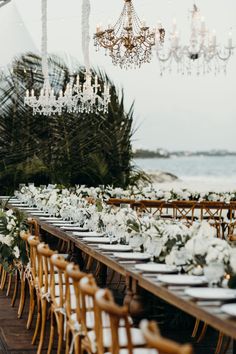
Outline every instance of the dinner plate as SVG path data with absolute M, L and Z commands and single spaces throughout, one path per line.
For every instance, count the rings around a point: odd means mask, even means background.
M 177 274 L 173 275 L 162 275 L 158 276 L 158 280 L 162 282 L 167 284 L 178 285 L 202 285 L 207 283 L 207 281 L 205 277 L 203 276 L 198 276 L 186 275 Z
M 205 288 L 191 288 L 185 289 L 185 293 L 190 296 L 194 298 L 205 300 L 227 300 L 236 299 L 236 290 L 231 289 L 219 288 L 211 288 L 207 287 Z
M 76 226 L 71 223 L 68 223 L 68 220 L 67 222 L 63 220 L 60 218 L 56 218 L 50 222 L 56 226 Z
M 231 316 L 232 316 L 236 317 L 236 303 L 232 303 L 234 304 L 226 304 L 222 306 L 221 307 L 222 312 L 223 312 Z
M 52 222 L 52 223 L 57 222 L 58 222 L 63 218 L 57 217 L 43 216 L 44 217 L 39 217 L 39 219 Z
M 102 243 L 106 244 L 110 244 L 110 239 L 106 237 L 83 237 L 82 240 L 88 242 L 93 243 L 97 243 L 101 244 Z
M 8 202 L 14 207 L 24 208 L 28 206 L 25 204 L 14 202 L 15 203 Z
M 49 214 L 44 213 L 46 212 L 38 211 L 30 211 L 30 214 L 37 216 L 45 216 Z
M 68 226 L 63 225 L 59 225 L 59 226 L 62 230 L 71 231 L 82 231 L 82 233 L 85 229 L 83 227 L 79 226 L 68 225 Z M 55 223 L 54 226 L 56 226 Z
M 144 272 L 157 273 L 175 273 L 178 271 L 176 267 L 164 264 L 154 263 L 151 262 L 151 263 L 138 264 L 136 265 L 135 266 L 136 269 Z
M 103 233 L 93 232 L 95 231 L 90 231 L 84 230 L 86 231 L 74 232 L 73 233 L 74 235 L 78 237 L 103 237 L 104 235 Z
M 112 245 L 108 244 L 110 245 L 99 245 L 98 248 L 102 250 L 109 251 L 128 252 L 132 250 L 132 249 L 129 245 L 111 244 Z
M 117 258 L 121 259 L 140 260 L 146 260 L 150 259 L 151 255 L 147 253 L 131 252 L 122 253 L 116 252 L 112 254 Z

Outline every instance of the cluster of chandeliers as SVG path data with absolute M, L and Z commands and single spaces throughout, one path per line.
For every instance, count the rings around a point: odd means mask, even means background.
M 165 31 L 160 23 L 156 29 L 151 29 L 145 22 L 140 20 L 135 11 L 132 0 L 124 0 L 124 6 L 120 16 L 114 26 L 110 25 L 105 29 L 98 25 L 94 35 L 95 49 L 104 48 L 112 60 L 113 64 L 125 69 L 138 68 L 143 64 L 151 61 L 154 46 L 160 66 L 161 74 L 172 71 L 172 66 L 176 67 L 178 74 L 203 74 L 211 72 L 218 73 L 222 71 L 226 72 L 226 66 L 233 52 L 232 34 L 230 32 L 227 45 L 222 48 L 218 44 L 215 32 L 208 29 L 204 19 L 201 15 L 198 7 L 194 4 L 192 12 L 189 43 L 181 44 L 179 33 L 177 29 L 176 21 L 173 21 L 173 28 L 170 35 L 168 48 L 164 43 Z M 89 62 L 89 43 L 90 39 L 89 30 L 90 0 L 83 0 L 82 9 L 82 44 L 85 62 L 84 82 L 80 83 L 79 74 L 76 79 L 73 75 L 64 92 L 60 91 L 57 97 L 49 81 L 47 50 L 47 0 L 42 0 L 42 66 L 44 78 L 44 83 L 39 96 L 35 96 L 33 89 L 26 92 L 25 103 L 33 108 L 33 113 L 46 115 L 59 114 L 65 109 L 69 112 L 84 113 L 107 113 L 110 100 L 110 91 L 109 84 L 104 82 L 98 83 L 98 77 L 92 74 Z

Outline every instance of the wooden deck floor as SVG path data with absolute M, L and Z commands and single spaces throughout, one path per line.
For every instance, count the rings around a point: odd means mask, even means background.
M 16 302 L 16 306 L 13 308 L 11 305 L 11 301 L 10 297 L 6 297 L 5 291 L 0 291 L 0 354 L 35 354 L 37 347 L 31 344 L 33 333 L 33 329 L 27 330 L 26 327 L 26 311 L 21 319 L 17 319 L 17 308 L 18 302 Z M 44 353 L 46 353 L 47 345 L 48 342 L 46 338 L 44 348 Z M 47 328 L 47 335 L 49 331 L 49 328 Z M 28 304 L 26 302 L 26 309 Z

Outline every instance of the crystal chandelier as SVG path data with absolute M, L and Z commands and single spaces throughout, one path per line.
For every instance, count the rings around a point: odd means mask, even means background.
M 42 3 L 42 69 L 44 80 L 43 86 L 38 97 L 35 94 L 33 88 L 29 93 L 29 90 L 26 91 L 26 95 L 24 101 L 25 105 L 27 105 L 33 108 L 33 114 L 41 114 L 46 116 L 50 116 L 52 114 L 56 114 L 60 115 L 62 113 L 62 109 L 64 105 L 64 99 L 62 89 L 60 92 L 59 97 L 56 97 L 53 89 L 50 84 L 49 77 L 48 59 L 47 50 L 47 0 L 42 0 L 41 5 Z
M 110 101 L 110 91 L 109 84 L 103 83 L 103 91 L 101 86 L 98 82 L 97 74 L 94 78 L 90 68 L 89 49 L 90 38 L 89 33 L 90 0 L 83 0 L 82 7 L 82 46 L 86 70 L 84 75 L 85 81 L 81 84 L 79 74 L 78 74 L 74 83 L 74 77 L 71 77 L 71 81 L 67 85 L 64 95 L 64 102 L 68 112 L 91 113 L 108 112 L 108 105 Z
M 170 46 L 168 50 L 158 42 L 156 46 L 157 57 L 160 64 L 161 75 L 166 71 L 172 72 L 172 65 L 176 65 L 178 73 L 191 75 L 194 71 L 197 75 L 213 72 L 216 74 L 221 72 L 222 70 L 226 73 L 227 64 L 233 52 L 232 38 L 232 34 L 230 31 L 227 45 L 221 49 L 217 41 L 216 32 L 214 31 L 210 32 L 207 28 L 204 18 L 200 14 L 198 7 L 194 4 L 192 12 L 190 39 L 189 43 L 186 45 L 181 45 L 179 35 L 175 19 L 173 22 L 173 28 L 170 34 Z
M 100 26 L 97 26 L 96 34 L 94 35 L 95 45 L 97 50 L 101 47 L 105 48 L 108 52 L 112 59 L 113 64 L 126 69 L 140 67 L 143 63 L 147 63 L 151 61 L 152 49 L 158 39 L 161 43 L 164 41 L 165 31 L 160 25 L 159 28 L 151 30 L 146 24 L 145 21 L 141 22 L 135 11 L 132 0 L 124 0 L 125 2 L 122 12 L 118 20 L 114 26 L 108 25 L 108 29 L 104 29 Z

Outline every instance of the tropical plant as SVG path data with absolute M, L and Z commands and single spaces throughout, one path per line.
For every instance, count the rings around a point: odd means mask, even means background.
M 26 89 L 34 88 L 37 96 L 42 86 L 43 80 L 41 65 L 41 58 L 35 54 L 29 53 L 15 60 L 9 70 L 0 81 L 0 193 L 9 193 L 20 183 L 33 182 L 38 184 L 53 183 L 58 183 L 66 185 L 73 184 L 84 184 L 88 185 L 111 184 L 116 186 L 125 187 L 136 178 L 132 172 L 133 168 L 131 164 L 132 152 L 131 144 L 133 116 L 133 104 L 126 113 L 124 106 L 124 91 L 119 92 L 113 82 L 102 72 L 97 72 L 101 86 L 104 79 L 109 81 L 111 89 L 111 100 L 108 113 L 92 114 L 63 112 L 62 116 L 52 116 L 48 117 L 32 114 L 32 109 L 24 105 L 24 97 Z M 56 56 L 51 56 L 49 60 L 50 80 L 56 92 L 64 88 L 70 79 L 70 73 L 69 69 L 63 60 Z M 80 67 L 74 75 L 79 74 L 82 81 L 84 76 L 84 68 Z

